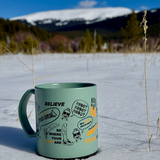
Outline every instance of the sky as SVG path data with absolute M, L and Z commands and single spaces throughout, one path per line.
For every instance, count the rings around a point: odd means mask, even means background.
M 160 8 L 160 0 L 0 0 L 0 17 L 6 19 L 21 16 L 37 12 L 53 10 L 71 9 L 84 8 L 91 8 L 110 7 L 125 7 L 136 10 L 142 10 L 149 9 Z

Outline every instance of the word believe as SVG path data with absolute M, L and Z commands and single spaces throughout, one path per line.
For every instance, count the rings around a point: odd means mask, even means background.
M 65 104 L 65 102 L 45 102 L 45 106 L 64 106 Z

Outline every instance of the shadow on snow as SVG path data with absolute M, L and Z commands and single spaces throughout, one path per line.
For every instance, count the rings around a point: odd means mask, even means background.
M 36 154 L 37 150 L 36 152 L 36 138 L 31 138 L 27 137 L 27 136 L 22 129 L 10 127 L 0 126 L 0 145 L 2 145 L 12 148 L 23 151 L 31 153 Z

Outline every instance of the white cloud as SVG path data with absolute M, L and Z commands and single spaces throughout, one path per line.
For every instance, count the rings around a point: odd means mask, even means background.
M 91 8 L 97 4 L 97 1 L 93 0 L 83 0 L 85 1 L 80 1 L 79 3 L 79 7 L 82 8 Z
M 147 10 L 150 9 L 146 6 L 141 6 L 140 8 L 143 10 Z

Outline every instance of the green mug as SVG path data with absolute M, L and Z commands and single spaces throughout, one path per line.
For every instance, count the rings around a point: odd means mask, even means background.
M 35 89 L 30 89 L 25 92 L 20 101 L 19 106 L 19 119 L 23 129 L 29 137 L 37 137 L 37 151 L 39 155 L 46 157 L 60 159 L 71 159 L 78 158 L 87 157 L 94 154 L 98 152 L 98 126 L 97 103 L 97 88 L 96 84 L 88 83 L 51 83 L 47 84 L 43 84 L 35 86 Z M 35 94 L 35 99 L 36 133 L 32 128 L 28 120 L 27 115 L 27 104 L 29 99 L 32 94 Z

